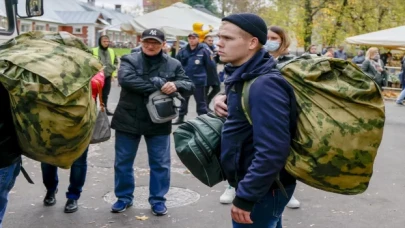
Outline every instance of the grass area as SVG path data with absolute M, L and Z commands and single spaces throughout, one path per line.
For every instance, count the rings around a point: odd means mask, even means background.
M 130 54 L 131 49 L 127 48 L 113 48 L 114 51 L 118 57 L 120 57 L 126 54 Z

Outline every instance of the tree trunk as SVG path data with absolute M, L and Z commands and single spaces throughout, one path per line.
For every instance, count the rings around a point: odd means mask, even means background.
M 304 48 L 305 50 L 311 45 L 312 41 L 312 34 L 313 22 L 312 9 L 311 0 L 305 0 L 304 9 Z
M 348 0 L 343 0 L 343 3 L 340 9 L 338 17 L 337 16 L 336 26 L 335 26 L 330 40 L 329 43 L 331 45 L 335 44 L 337 36 L 337 32 L 341 29 L 342 29 L 342 23 L 343 17 L 345 14 L 346 8 L 348 4 Z

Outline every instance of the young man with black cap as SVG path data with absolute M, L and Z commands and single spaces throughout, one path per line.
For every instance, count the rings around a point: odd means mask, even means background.
M 105 81 L 104 86 L 102 90 L 102 97 L 106 110 L 107 115 L 112 116 L 113 114 L 108 108 L 107 110 L 108 97 L 111 89 L 111 85 L 112 77 L 116 75 L 116 67 L 118 63 L 118 61 L 114 51 L 112 48 L 109 48 L 110 41 L 108 36 L 104 35 L 102 35 L 99 39 L 99 46 L 95 48 L 93 48 L 93 55 L 100 60 L 103 64 L 105 68 L 104 69 Z
M 140 140 L 144 136 L 147 146 L 150 170 L 149 202 L 154 215 L 163 215 L 167 213 L 165 194 L 169 191 L 170 183 L 170 138 L 172 123 L 168 122 L 159 124 L 153 123 L 149 115 L 146 105 L 149 95 L 158 90 L 166 94 L 178 92 L 183 96 L 191 96 L 194 87 L 191 81 L 186 75 L 179 61 L 163 53 L 162 49 L 166 43 L 164 33 L 157 29 L 147 29 L 142 34 L 142 52 L 132 53 L 121 58 L 121 63 L 118 75 L 118 80 L 122 88 L 118 105 L 112 120 L 112 128 L 116 130 L 115 153 L 115 162 L 114 166 L 115 176 L 115 194 L 118 199 L 116 203 L 112 206 L 111 211 L 116 213 L 124 211 L 133 204 L 133 194 L 135 187 L 133 168 L 134 161 Z
M 221 152 L 221 161 L 224 172 L 230 185 L 236 188 L 236 194 L 231 211 L 233 222 L 233 227 L 281 228 L 281 218 L 283 210 L 294 192 L 296 181 L 284 168 L 288 156 L 290 152 L 290 142 L 295 133 L 297 121 L 296 102 L 293 89 L 275 68 L 276 62 L 262 47 L 267 41 L 267 26 L 261 18 L 253 14 L 243 13 L 231 15 L 222 19 L 222 24 L 219 31 L 218 53 L 222 62 L 230 63 L 225 68 L 225 72 L 228 76 L 225 81 L 226 89 L 226 94 L 215 97 L 215 111 L 218 115 L 227 117 L 222 133 Z M 252 125 L 248 120 L 241 103 L 244 82 L 256 79 L 250 87 L 249 102 L 249 109 Z M 283 185 L 281 189 L 275 182 L 278 174 Z M 287 194 L 282 194 L 284 189 Z
M 181 63 L 185 70 L 187 76 L 191 79 L 195 86 L 195 90 L 193 95 L 196 102 L 196 110 L 198 115 L 207 114 L 207 106 L 206 99 L 205 88 L 207 77 L 207 72 L 216 71 L 216 65 L 211 55 L 209 48 L 205 45 L 199 43 L 199 36 L 195 33 L 191 33 L 188 37 L 189 44 L 183 49 L 181 49 L 176 57 Z M 179 117 L 175 120 L 174 120 L 173 124 L 180 124 L 184 122 L 184 118 L 188 111 L 188 106 L 190 97 L 185 97 L 185 101 L 181 105 L 179 112 Z

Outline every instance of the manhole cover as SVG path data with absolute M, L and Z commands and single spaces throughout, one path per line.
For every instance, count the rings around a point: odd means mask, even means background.
M 188 189 L 181 188 L 175 187 L 171 187 L 165 197 L 167 198 L 166 204 L 167 208 L 179 207 L 191 204 L 196 202 L 200 199 L 200 195 L 198 193 Z M 140 209 L 150 209 L 150 205 L 148 201 L 149 195 L 149 187 L 140 186 L 135 188 L 134 201 L 134 207 Z M 114 192 L 109 192 L 103 197 L 106 202 L 111 204 L 115 203 L 117 199 L 115 196 Z

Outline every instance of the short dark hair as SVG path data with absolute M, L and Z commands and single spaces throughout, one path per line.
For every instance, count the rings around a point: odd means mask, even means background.
M 316 47 L 316 45 L 312 44 L 314 45 L 310 45 L 307 50 L 309 52 L 312 47 Z

